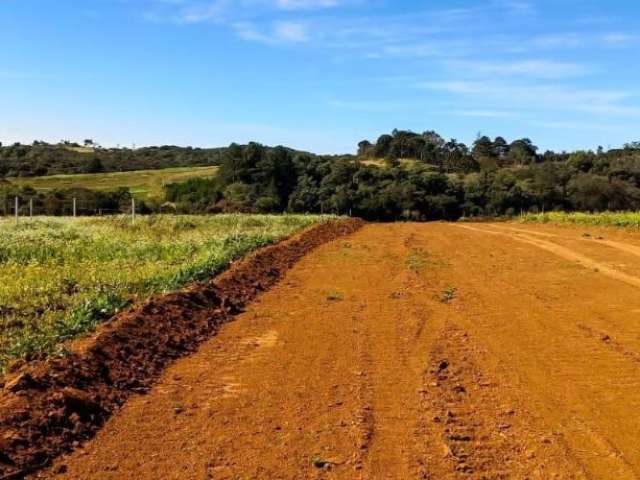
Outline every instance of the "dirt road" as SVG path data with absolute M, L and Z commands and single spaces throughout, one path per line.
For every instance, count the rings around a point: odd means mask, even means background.
M 355 234 L 319 248 L 296 265 L 279 284 L 191 356 L 174 363 L 150 393 L 132 398 L 92 441 L 58 462 L 40 477 L 84 479 L 461 479 L 551 479 L 555 478 L 640 479 L 640 235 L 611 230 L 506 224 L 371 224 Z

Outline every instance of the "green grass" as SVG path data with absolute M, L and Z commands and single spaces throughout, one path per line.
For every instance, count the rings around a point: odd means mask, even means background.
M 211 177 L 216 175 L 218 167 L 214 166 L 207 167 L 184 167 L 153 170 L 144 170 L 125 172 L 99 173 L 95 174 L 59 175 L 39 177 L 23 177 L 7 178 L 12 183 L 19 186 L 30 186 L 39 191 L 46 191 L 54 189 L 66 189 L 79 187 L 94 190 L 114 190 L 121 187 L 128 188 L 132 194 L 141 199 L 158 198 L 163 197 L 163 185 L 171 183 L 182 182 L 192 178 Z
M 640 212 L 613 212 L 591 213 L 573 212 L 569 213 L 563 212 L 547 212 L 549 213 L 531 214 L 526 214 L 520 218 L 520 222 L 527 223 L 533 222 L 536 223 L 557 223 L 572 224 L 592 226 L 610 226 L 623 227 L 640 228 Z
M 408 269 L 415 273 L 419 272 L 425 267 L 427 263 L 426 254 L 422 249 L 412 249 L 405 261 L 405 264 Z
M 98 324 L 132 303 L 155 293 L 171 291 L 190 283 L 205 280 L 224 269 L 230 262 L 257 248 L 277 241 L 301 229 L 331 217 L 295 215 L 272 216 L 257 215 L 179 216 L 159 215 L 140 218 L 134 226 L 128 217 L 78 218 L 40 218 L 15 225 L 8 219 L 0 220 L 0 350 L 0 372 L 13 359 L 29 359 L 62 351 L 63 342 L 95 329 Z

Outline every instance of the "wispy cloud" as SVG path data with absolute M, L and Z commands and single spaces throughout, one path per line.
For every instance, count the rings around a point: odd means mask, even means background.
M 640 44 L 640 35 L 635 33 L 619 32 L 608 32 L 603 34 L 598 37 L 601 42 L 606 45 L 610 46 L 619 47 L 623 47 L 636 46 Z
M 492 110 L 465 110 L 455 111 L 455 110 L 450 112 L 452 115 L 466 117 L 489 118 L 512 118 L 518 116 L 515 112 L 508 111 Z
M 266 44 L 291 43 L 303 43 L 309 40 L 306 27 L 303 23 L 290 21 L 276 21 L 264 27 L 259 26 L 253 22 L 237 22 L 232 24 L 232 27 L 240 38 L 251 41 L 254 41 Z
M 550 60 L 538 59 L 533 59 L 529 60 L 513 61 L 507 62 L 485 61 L 470 60 L 449 62 L 449 67 L 458 71 L 462 71 L 475 76 L 493 76 L 497 75 L 510 76 L 519 76 L 525 78 L 557 79 L 570 77 L 581 76 L 592 72 L 594 68 L 573 62 L 562 62 Z
M 274 24 L 273 31 L 277 39 L 290 42 L 305 42 L 309 40 L 305 26 L 302 23 L 290 21 L 279 21 Z
M 308 10 L 330 8 L 337 7 L 342 3 L 338 0 L 276 0 L 275 5 L 279 8 L 285 10 Z
M 534 4 L 530 1 L 526 0 L 494 0 L 493 4 L 499 8 L 504 9 L 512 13 L 521 14 L 530 14 L 535 12 Z
M 587 88 L 586 85 L 597 85 L 608 67 L 608 54 L 616 49 L 640 47 L 640 34 L 610 22 L 603 26 L 586 29 L 570 19 L 557 31 L 546 27 L 544 4 L 535 0 L 494 0 L 462 3 L 460 8 L 419 8 L 405 13 L 391 12 L 385 2 L 368 2 L 364 0 L 149 0 L 161 6 L 165 16 L 179 23 L 210 23 L 219 28 L 228 28 L 241 39 L 270 46 L 286 45 L 315 50 L 318 55 L 358 62 L 378 62 L 380 66 L 363 68 L 385 68 L 425 80 L 400 80 L 386 84 L 393 96 L 410 85 L 443 95 L 433 97 L 450 101 L 452 115 L 485 118 L 507 118 L 527 110 L 568 111 L 611 116 L 640 116 L 640 102 L 638 96 L 627 88 L 615 89 L 615 81 L 609 81 L 606 88 Z M 410 102 L 332 100 L 329 105 L 333 108 L 366 111 L 395 111 L 411 108 Z M 529 23 L 535 28 L 520 30 L 520 26 Z M 341 15 L 343 7 L 350 7 L 349 15 Z
M 377 99 L 361 101 L 349 101 L 333 99 L 329 101 L 329 105 L 333 108 L 347 110 L 365 112 L 395 112 L 403 110 L 408 110 L 422 108 L 422 106 L 415 102 L 397 101 L 392 101 Z
M 530 123 L 532 126 L 546 129 L 557 130 L 591 131 L 595 131 L 599 132 L 606 131 L 614 131 L 622 129 L 621 125 L 616 125 L 601 123 L 595 123 L 580 121 L 581 122 L 571 121 L 535 121 Z
M 472 100 L 485 105 L 500 106 L 504 105 L 513 108 L 535 111 L 542 109 L 550 111 L 563 111 L 586 112 L 595 114 L 608 115 L 640 116 L 640 107 L 636 107 L 632 100 L 636 100 L 637 94 L 633 92 L 619 90 L 591 89 L 541 84 L 511 84 L 497 83 L 490 81 L 444 81 L 440 82 L 422 82 L 416 85 L 418 88 L 449 93 L 465 97 L 467 101 Z

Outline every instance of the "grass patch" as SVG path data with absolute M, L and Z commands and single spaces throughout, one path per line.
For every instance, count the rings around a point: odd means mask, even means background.
M 164 185 L 171 183 L 183 182 L 193 178 L 206 178 L 215 176 L 218 169 L 217 165 L 208 167 L 184 167 L 150 170 L 88 174 L 60 175 L 37 177 L 23 177 L 7 178 L 12 183 L 19 186 L 30 186 L 39 191 L 47 191 L 55 189 L 83 188 L 107 191 L 123 187 L 128 189 L 135 196 L 142 199 L 162 198 Z
M 411 271 L 415 273 L 419 272 L 423 270 L 427 264 L 427 254 L 421 249 L 412 249 L 405 261 L 406 267 Z
M 611 226 L 633 228 L 640 228 L 640 212 L 607 212 L 595 213 L 573 212 L 547 212 L 549 213 L 531 214 L 526 214 L 519 218 L 521 223 L 557 223 L 572 224 L 592 226 Z
M 62 352 L 64 342 L 95 329 L 97 325 L 133 302 L 153 294 L 175 290 L 189 283 L 206 280 L 224 269 L 233 261 L 260 247 L 273 243 L 301 229 L 331 217 L 313 216 L 222 215 L 205 217 L 160 215 L 143 217 L 133 226 L 127 217 L 81 218 L 73 219 L 43 218 L 15 225 L 9 220 L 0 220 L 0 302 L 0 373 L 12 359 L 31 359 Z

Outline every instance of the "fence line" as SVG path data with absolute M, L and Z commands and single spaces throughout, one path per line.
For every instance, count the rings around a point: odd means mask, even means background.
M 52 209 L 58 212 L 52 213 L 43 205 L 36 205 L 33 198 L 28 198 L 28 215 L 26 211 L 27 204 L 21 205 L 21 199 L 18 195 L 12 198 L 6 197 L 4 200 L 3 210 L 0 210 L 0 216 L 3 212 L 5 217 L 13 216 L 16 224 L 20 222 L 20 217 L 31 218 L 38 215 L 55 216 L 63 217 L 68 216 L 76 218 L 84 213 L 84 216 L 96 216 L 125 214 L 130 215 L 132 224 L 136 223 L 137 210 L 135 198 L 131 197 L 131 204 L 129 208 L 119 208 L 115 209 L 91 207 L 83 207 L 75 196 L 70 202 L 64 201 L 56 205 Z

